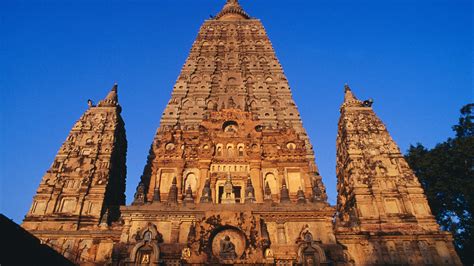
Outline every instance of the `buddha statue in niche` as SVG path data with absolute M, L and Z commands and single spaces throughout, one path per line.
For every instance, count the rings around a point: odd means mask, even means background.
M 228 235 L 227 235 L 222 239 L 220 241 L 220 250 L 219 254 L 221 258 L 225 260 L 234 259 L 238 256 L 237 255 L 235 251 L 235 246 Z

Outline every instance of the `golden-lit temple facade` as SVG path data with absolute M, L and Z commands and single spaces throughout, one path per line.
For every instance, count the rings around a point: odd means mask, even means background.
M 88 109 L 75 125 L 43 179 L 22 226 L 77 264 L 146 265 L 262 264 L 279 265 L 360 265 L 393 264 L 460 265 L 450 234 L 440 231 L 432 215 L 420 185 L 382 123 L 373 112 L 370 101 L 358 101 L 347 85 L 345 99 L 341 109 L 337 146 L 338 206 L 328 205 L 326 192 L 316 164 L 313 150 L 303 125 L 286 77 L 260 20 L 250 17 L 236 0 L 228 0 L 219 14 L 203 23 L 174 87 L 151 146 L 145 168 L 131 205 L 125 206 L 126 140 L 124 123 L 121 117 L 117 85 L 97 106 L 90 103 Z

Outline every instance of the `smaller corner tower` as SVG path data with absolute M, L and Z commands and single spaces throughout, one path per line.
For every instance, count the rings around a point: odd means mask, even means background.
M 356 263 L 361 265 L 372 264 L 399 264 L 420 265 L 436 263 L 454 265 L 461 264 L 452 244 L 452 237 L 449 233 L 441 231 L 432 214 L 423 190 L 417 178 L 405 160 L 398 147 L 388 132 L 385 126 L 372 109 L 372 100 L 361 101 L 356 98 L 348 85 L 346 84 L 344 102 L 340 108 L 341 115 L 338 126 L 337 147 L 337 164 L 336 169 L 338 181 L 337 188 L 338 193 L 336 223 L 336 234 L 339 242 L 347 246 Z
M 74 233 L 71 232 L 92 228 L 96 230 L 99 224 L 106 227 L 120 218 L 119 207 L 125 204 L 126 157 L 127 145 L 124 124 L 121 115 L 121 107 L 118 102 L 117 85 L 116 83 L 107 96 L 95 106 L 90 99 L 88 103 L 89 107 L 72 128 L 66 140 L 60 148 L 51 166 L 44 175 L 39 186 L 31 207 L 24 220 L 22 226 L 61 252 L 65 249 L 72 250 L 78 243 L 72 240 Z

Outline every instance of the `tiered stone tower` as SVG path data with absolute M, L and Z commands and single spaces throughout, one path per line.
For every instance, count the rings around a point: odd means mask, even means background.
M 120 115 L 121 109 L 118 103 L 117 85 L 114 85 L 108 96 L 95 107 L 89 100 L 89 108 L 76 123 L 58 152 L 51 166 L 43 177 L 38 189 L 31 208 L 21 225 L 70 259 L 77 261 L 103 260 L 105 254 L 97 253 L 97 249 L 106 247 L 111 248 L 113 244 L 112 238 L 120 238 L 120 230 L 113 230 L 108 225 L 119 219 L 120 215 L 119 207 L 125 204 L 125 186 L 126 168 L 125 164 L 127 145 L 124 123 Z
M 260 188 L 255 191 L 257 202 L 263 202 L 263 185 L 268 182 L 275 199 L 279 200 L 279 192 L 284 176 L 289 173 L 288 183 L 291 198 L 295 198 L 299 187 L 310 196 L 313 186 L 317 186 L 321 192 L 319 196 L 325 201 L 326 197 L 314 159 L 314 154 L 303 126 L 286 78 L 263 27 L 259 20 L 250 18 L 242 9 L 237 1 L 228 1 L 221 12 L 213 19 L 206 21 L 201 29 L 173 90 L 172 96 L 163 114 L 160 126 L 154 140 L 149 161 L 142 182 L 147 194 L 143 199 L 145 202 L 152 201 L 156 190 L 160 191 L 160 199 L 165 200 L 172 180 L 176 175 L 178 192 L 180 198 L 189 184 L 198 199 L 207 178 L 211 179 L 213 189 L 221 178 L 210 178 L 217 175 L 226 176 L 228 172 L 232 172 L 234 182 L 243 188 L 248 174 L 254 184 Z M 292 156 L 297 155 L 299 163 L 294 162 L 292 167 L 282 156 Z M 261 155 L 266 157 L 264 165 L 260 159 Z M 214 202 L 219 202 L 219 195 L 213 198 Z M 167 167 L 172 161 L 174 167 Z
M 347 87 L 339 125 L 337 174 L 339 194 L 337 208 L 328 204 L 326 192 L 316 165 L 313 150 L 303 126 L 286 78 L 260 21 L 249 16 L 235 0 L 228 0 L 220 13 L 203 24 L 174 88 L 151 146 L 148 159 L 131 205 L 124 205 L 126 138 L 115 86 L 106 98 L 96 106 L 92 105 L 74 127 L 42 181 L 23 226 L 78 264 L 115 265 L 197 265 L 220 264 L 323 265 L 428 264 L 460 265 L 448 233 L 439 231 L 420 185 L 383 125 L 370 108 L 372 101 L 360 102 Z
M 152 145 L 147 163 L 132 206 L 122 208 L 122 217 L 125 223 L 122 239 L 122 249 L 115 259 L 134 263 L 146 261 L 172 263 L 277 263 L 283 265 L 304 261 L 333 262 L 345 262 L 342 247 L 336 244 L 332 228 L 332 219 L 335 209 L 328 205 L 326 193 L 315 163 L 313 150 L 303 126 L 286 78 L 261 22 L 250 17 L 235 0 L 229 0 L 219 14 L 203 24 L 174 88 Z M 153 241 L 141 252 L 145 230 L 157 230 L 161 243 L 154 246 Z M 159 256 L 154 250 L 161 250 Z
M 358 265 L 377 264 L 430 265 L 434 264 L 455 265 L 461 264 L 453 246 L 451 234 L 440 231 L 431 211 L 419 181 L 410 168 L 384 125 L 371 109 L 372 101 L 359 101 L 353 94 L 350 88 L 346 84 L 344 102 L 341 109 L 337 142 L 337 159 L 338 195 L 336 225 L 336 235 L 338 242 L 345 245 Z

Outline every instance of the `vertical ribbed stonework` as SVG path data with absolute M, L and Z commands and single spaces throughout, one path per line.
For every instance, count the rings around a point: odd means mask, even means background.
M 337 160 L 338 194 L 336 228 L 338 241 L 347 246 L 356 263 L 361 265 L 372 264 L 404 264 L 417 265 L 438 263 L 454 265 L 460 263 L 452 244 L 451 234 L 440 231 L 432 214 L 421 185 L 388 132 L 385 126 L 372 110 L 372 100 L 360 101 L 354 96 L 350 88 L 346 84 L 344 102 L 341 108 L 337 141 Z
M 78 255 L 72 255 L 73 250 L 92 247 L 92 239 L 90 235 L 74 236 L 80 231 L 101 225 L 106 228 L 120 217 L 120 206 L 125 204 L 126 153 L 127 145 L 124 123 L 120 115 L 122 109 L 118 103 L 117 84 L 112 89 L 106 97 L 96 107 L 89 100 L 89 108 L 75 124 L 69 134 L 66 140 L 60 148 L 52 164 L 43 177 L 39 186 L 31 207 L 23 222 L 22 226 L 63 253 L 66 248 L 71 257 Z M 90 243 L 86 241 L 89 237 Z M 81 238 L 80 242 L 77 238 Z

